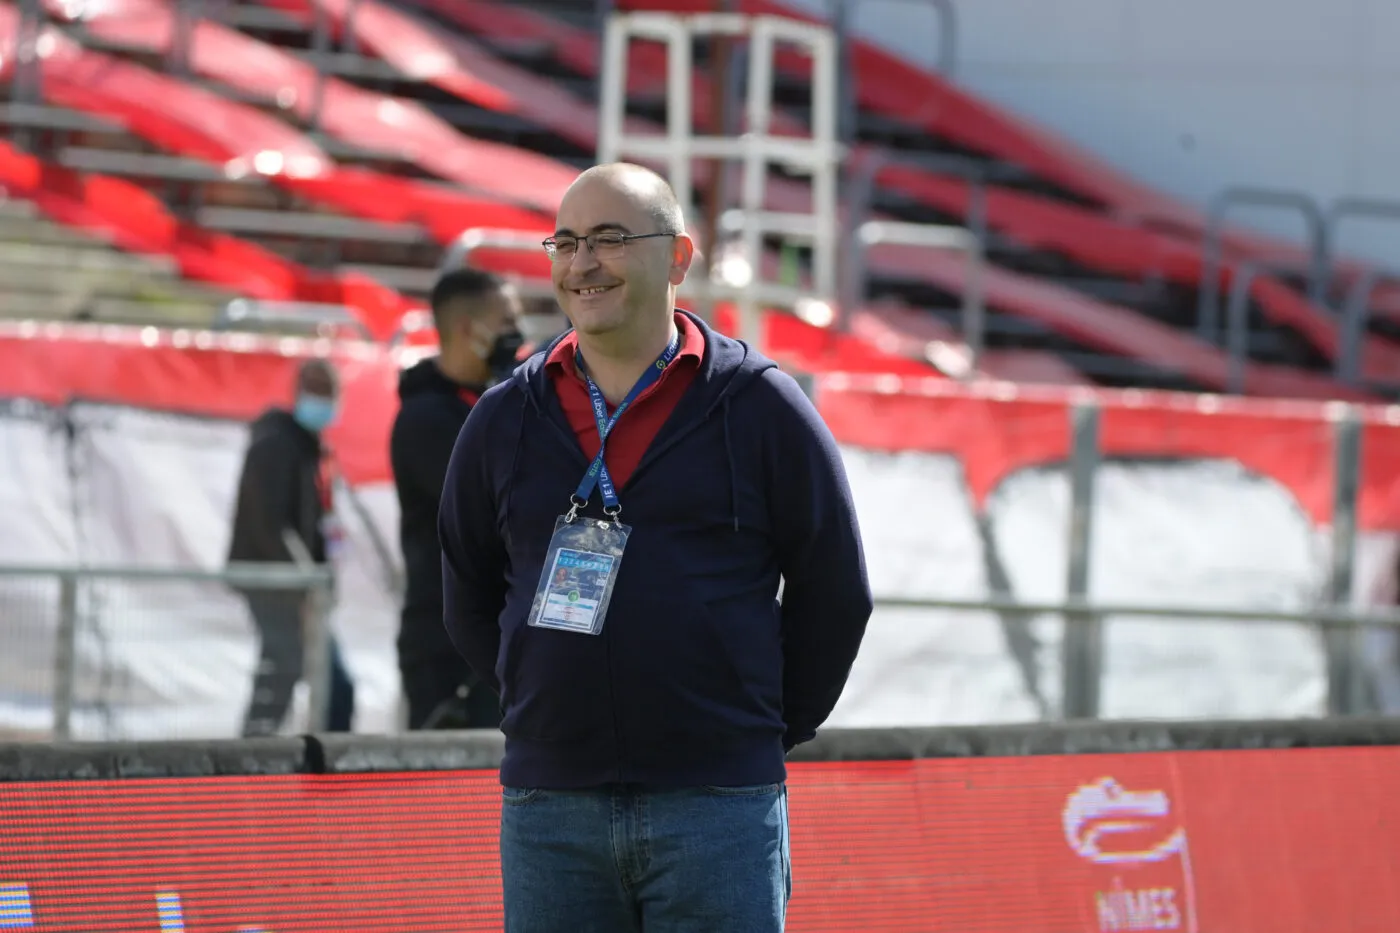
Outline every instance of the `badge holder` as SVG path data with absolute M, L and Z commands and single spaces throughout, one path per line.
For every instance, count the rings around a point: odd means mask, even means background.
M 571 509 L 557 520 L 527 622 L 528 626 L 593 635 L 601 632 L 631 528 L 618 520 L 621 509 L 605 460 L 606 443 L 614 426 L 631 404 L 656 382 L 679 351 L 680 338 L 677 330 L 656 362 L 643 373 L 609 418 L 606 400 L 587 371 L 580 352 L 575 355 L 576 367 L 585 376 L 600 439 L 599 449 L 575 493 L 570 497 Z M 579 516 L 595 487 L 601 491 L 606 518 L 601 520 Z
M 588 503 L 573 495 L 569 512 L 558 518 L 528 622 L 529 626 L 593 635 L 601 632 L 631 528 L 618 520 L 619 509 L 606 509 L 608 519 L 597 519 L 580 516 L 578 511 Z

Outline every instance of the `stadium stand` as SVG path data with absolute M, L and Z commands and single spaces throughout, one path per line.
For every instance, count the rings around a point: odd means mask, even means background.
M 189 232 L 234 237 L 339 285 L 279 291 L 269 299 L 341 302 L 381 340 L 423 295 L 447 246 L 464 229 L 546 230 L 553 207 L 575 169 L 590 162 L 597 143 L 600 48 L 592 11 L 569 3 L 504 4 L 490 0 L 413 0 L 395 5 L 373 0 L 273 0 L 219 4 L 191 23 L 167 0 L 125 0 L 81 7 L 45 0 L 48 28 L 39 93 L 69 119 L 99 116 L 120 125 L 46 136 L 34 154 L 72 170 L 127 179 L 160 196 Z M 1004 379 L 1214 391 L 1231 387 L 1224 336 L 1206 339 L 1196 321 L 1205 221 L 1200 216 L 950 85 L 857 41 L 852 58 L 857 80 L 851 188 L 860 201 L 864 172 L 870 202 L 846 204 L 846 213 L 929 223 L 965 223 L 986 235 L 987 354 L 981 372 Z M 1264 271 L 1251 285 L 1244 391 L 1279 396 L 1360 399 L 1393 387 L 1400 364 L 1397 330 L 1386 313 L 1375 314 L 1361 356 L 1361 385 L 1344 387 L 1334 378 L 1340 346 L 1335 314 L 1308 301 L 1301 280 Z M 931 375 L 928 347 L 955 343 L 965 268 L 959 257 L 882 244 L 871 249 L 864 305 L 847 316 L 853 332 L 878 357 L 903 356 Z M 664 51 L 634 43 L 629 56 L 629 119 L 642 131 L 664 118 Z M 800 55 L 779 55 L 776 133 L 804 133 L 811 88 Z M 1228 230 L 1222 266 L 1227 283 L 1247 260 L 1299 251 Z M 774 172 L 767 185 L 771 210 L 805 210 L 811 198 L 805 185 Z M 709 126 L 716 115 L 705 48 L 700 48 L 693 90 L 697 124 Z M 537 280 L 543 271 L 538 257 L 488 250 L 476 261 Z M 0 6 L 0 43 L 17 33 L 21 17 L 12 6 Z M 708 10 L 706 3 L 630 2 L 626 9 Z M 741 4 L 747 12 L 797 14 L 764 0 Z M 1343 262 L 1335 283 L 1344 286 L 1357 269 Z M 772 271 L 782 262 L 775 248 L 764 260 Z

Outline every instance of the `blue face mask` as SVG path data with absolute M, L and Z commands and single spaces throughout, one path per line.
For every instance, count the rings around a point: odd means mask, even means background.
M 326 397 L 304 394 L 297 398 L 293 412 L 293 417 L 304 428 L 314 433 L 320 433 L 334 421 L 337 411 L 335 401 Z

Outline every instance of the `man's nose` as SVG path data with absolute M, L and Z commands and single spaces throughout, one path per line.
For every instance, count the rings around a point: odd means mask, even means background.
M 597 267 L 599 263 L 590 244 L 584 240 L 579 240 L 573 257 L 570 263 L 571 270 L 578 271 L 587 271 Z

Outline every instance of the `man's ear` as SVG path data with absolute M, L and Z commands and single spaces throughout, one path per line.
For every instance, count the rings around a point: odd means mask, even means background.
M 673 236 L 673 251 L 671 264 L 668 277 L 671 284 L 677 287 L 683 283 L 695 257 L 695 245 L 693 240 L 687 233 Z

